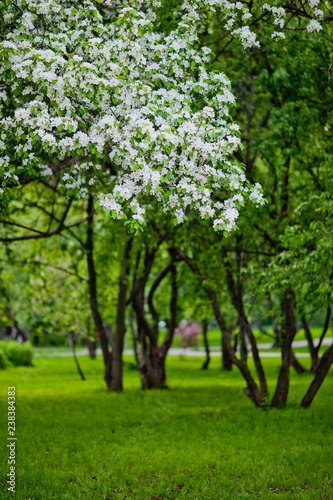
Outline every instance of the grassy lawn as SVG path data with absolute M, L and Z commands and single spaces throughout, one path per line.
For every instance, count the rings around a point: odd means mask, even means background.
M 15 495 L 7 493 L 6 477 L 8 465 L 1 467 L 0 499 L 15 498 L 23 500 L 101 499 L 105 500 L 128 499 L 148 500 L 159 499 L 306 499 L 333 499 L 333 410 L 332 394 L 333 384 L 333 370 L 328 376 L 310 409 L 302 410 L 298 405 L 312 377 L 307 374 L 299 376 L 292 372 L 292 384 L 288 407 L 283 410 L 263 411 L 255 408 L 242 391 L 244 384 L 236 370 L 230 373 L 220 372 L 220 358 L 213 358 L 208 372 L 200 372 L 202 359 L 186 359 L 170 358 L 168 364 L 169 390 L 144 392 L 139 389 L 138 372 L 125 368 L 125 393 L 106 393 L 102 379 L 101 357 L 95 360 L 84 357 L 79 359 L 87 380 L 80 382 L 72 358 L 36 358 L 34 368 L 12 368 L 1 372 L 1 421 L 2 455 L 7 462 L 6 436 L 6 394 L 8 385 L 16 385 L 17 427 L 17 486 Z M 264 364 L 273 391 L 279 360 L 264 358 Z

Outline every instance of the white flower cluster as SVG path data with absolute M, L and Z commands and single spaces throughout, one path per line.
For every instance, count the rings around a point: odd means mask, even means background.
M 277 7 L 268 3 L 264 3 L 261 8 L 263 11 L 270 12 L 274 19 L 272 24 L 276 25 L 282 29 L 286 26 L 286 12 L 285 8 L 281 7 Z M 309 0 L 308 3 L 310 9 L 309 13 L 305 11 L 305 5 L 301 4 L 301 9 L 305 15 L 307 21 L 309 17 L 313 16 L 320 19 L 324 16 L 324 12 L 320 9 L 317 8 L 321 0 Z M 301 29 L 306 29 L 309 33 L 322 31 L 322 26 L 319 21 L 315 19 L 311 19 L 309 23 Z M 278 39 L 285 38 L 285 34 L 281 32 L 273 32 L 271 36 L 272 39 L 276 38 Z
M 318 32 L 323 29 L 322 28 L 321 24 L 316 20 L 311 20 L 307 26 L 306 28 L 308 32 Z
M 72 158 L 71 170 L 63 174 L 63 185 L 84 197 L 92 187 L 99 195 L 99 204 L 116 219 L 127 218 L 130 212 L 134 229 L 144 223 L 144 213 L 151 196 L 157 199 L 164 210 L 172 213 L 175 225 L 185 220 L 186 209 L 197 209 L 202 218 L 212 218 L 216 229 L 231 230 L 238 215 L 238 209 L 246 196 L 255 203 L 261 203 L 259 186 L 250 189 L 242 170 L 229 159 L 239 145 L 238 128 L 229 118 L 229 108 L 235 102 L 225 74 L 207 72 L 206 64 L 210 57 L 209 48 L 198 49 L 197 30 L 198 8 L 207 2 L 189 2 L 182 5 L 183 13 L 177 27 L 166 37 L 154 31 L 154 2 L 147 8 L 140 10 L 144 2 L 133 2 L 130 7 L 114 9 L 109 17 L 104 17 L 91 0 L 23 0 L 16 0 L 20 8 L 7 6 L 7 32 L 0 46 L 0 85 L 3 90 L 1 105 L 0 132 L 1 171 L 4 187 L 9 176 L 16 172 L 47 176 L 50 172 L 45 166 L 45 156 L 56 162 Z M 247 47 L 256 44 L 255 38 L 247 26 L 235 32 Z M 232 197 L 221 205 L 214 202 L 214 194 L 221 189 L 226 197 L 232 191 Z M 208 5 L 230 8 L 227 2 L 209 0 Z

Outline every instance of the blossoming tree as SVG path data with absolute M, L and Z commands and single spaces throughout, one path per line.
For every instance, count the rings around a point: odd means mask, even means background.
M 103 11 L 91 1 L 75 2 L 51 0 L 41 3 L 28 0 L 3 5 L 3 40 L 1 44 L 1 151 L 2 193 L 27 176 L 31 178 L 52 175 L 52 164 L 64 171 L 62 179 L 65 186 L 79 196 L 86 196 L 92 185 L 99 194 L 99 205 L 114 218 L 127 219 L 125 223 L 136 229 L 143 225 L 148 196 L 154 196 L 172 216 L 175 225 L 184 221 L 187 207 L 199 210 L 202 218 L 211 218 L 215 228 L 230 231 L 238 215 L 238 209 L 245 197 L 262 204 L 262 195 L 258 186 L 251 187 L 247 182 L 241 166 L 231 161 L 230 156 L 239 145 L 238 128 L 229 118 L 229 108 L 235 101 L 225 74 L 206 71 L 206 64 L 210 58 L 210 48 L 199 48 L 197 31 L 198 13 L 190 4 L 184 10 L 176 29 L 166 37 L 154 30 L 154 1 L 150 9 L 139 1 L 121 9 L 115 2 Z M 212 195 L 218 188 L 230 193 L 225 202 L 215 202 Z
M 224 74 L 209 70 L 212 54 L 209 48 L 201 46 L 199 35 L 201 29 L 216 15 L 226 36 L 236 38 L 247 48 L 259 45 L 254 30 L 260 20 L 272 25 L 271 40 L 284 37 L 288 29 L 321 30 L 320 20 L 329 21 L 329 11 L 320 9 L 318 0 L 311 0 L 307 8 L 296 2 L 284 8 L 277 3 L 249 5 L 221 0 L 200 0 L 186 1 L 175 8 L 171 30 L 166 30 L 158 15 L 163 4 L 157 1 L 114 2 L 53 0 L 18 0 L 1 2 L 0 85 L 1 98 L 0 135 L 0 174 L 2 207 L 14 196 L 16 185 L 61 174 L 63 185 L 72 197 L 86 197 L 92 192 L 98 195 L 97 204 L 114 219 L 122 219 L 131 231 L 139 231 L 145 224 L 147 210 L 154 213 L 157 201 L 161 210 L 169 214 L 175 226 L 186 220 L 189 210 L 197 210 L 202 219 L 209 219 L 214 229 L 229 233 L 235 225 L 241 206 L 247 198 L 255 204 L 263 204 L 263 197 L 259 184 L 251 185 L 246 178 L 242 165 L 233 160 L 233 154 L 240 145 L 237 126 L 230 118 L 230 109 L 234 102 L 228 78 Z M 301 18 L 301 24 L 295 28 L 294 18 Z

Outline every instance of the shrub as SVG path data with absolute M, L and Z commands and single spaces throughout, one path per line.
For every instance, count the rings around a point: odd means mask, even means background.
M 38 347 L 51 347 L 64 346 L 68 346 L 68 340 L 67 335 L 59 335 L 52 333 L 46 333 L 44 332 L 35 336 L 38 336 Z M 34 340 L 35 334 L 32 332 L 30 336 L 31 340 L 30 342 L 34 344 Z
M 2 348 L 0 348 L 0 369 L 6 369 L 11 364 L 7 356 Z
M 180 337 L 180 342 L 182 347 L 194 347 L 198 346 L 198 337 L 199 333 L 202 333 L 202 328 L 198 322 L 194 321 L 190 322 L 184 321 L 175 330 L 175 334 Z
M 29 342 L 22 344 L 15 341 L 11 341 L 9 342 L 2 342 L 2 349 L 10 362 L 15 366 L 32 366 L 33 350 Z

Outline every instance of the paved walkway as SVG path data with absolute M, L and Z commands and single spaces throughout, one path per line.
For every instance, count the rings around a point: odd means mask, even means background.
M 206 355 L 203 346 L 198 348 L 171 348 L 168 353 L 169 356 L 180 356 L 203 357 Z M 39 348 L 35 353 L 35 357 L 71 357 L 73 352 L 46 352 L 50 348 Z M 270 350 L 272 344 L 262 343 L 264 344 L 258 344 L 258 348 L 261 352 L 260 352 L 261 357 L 280 357 L 280 352 L 262 352 Z M 217 357 L 221 355 L 221 346 L 214 346 L 210 348 L 210 357 Z M 294 348 L 303 347 L 307 347 L 307 341 L 303 340 L 301 341 L 294 341 L 292 345 Z M 87 349 L 78 348 L 76 351 L 77 356 L 84 356 L 88 355 Z M 331 345 L 333 341 L 332 337 L 328 338 L 325 338 L 322 345 Z M 132 349 L 124 349 L 124 355 L 133 355 L 134 353 Z M 304 352 L 306 353 L 296 353 L 297 357 L 309 357 L 310 353 Z M 102 354 L 101 349 L 97 349 L 95 354 L 99 355 Z M 315 347 L 318 344 L 319 340 L 315 338 L 314 343 Z M 252 352 L 249 352 L 249 356 L 251 356 Z M 42 351 L 45 349 L 45 352 Z

